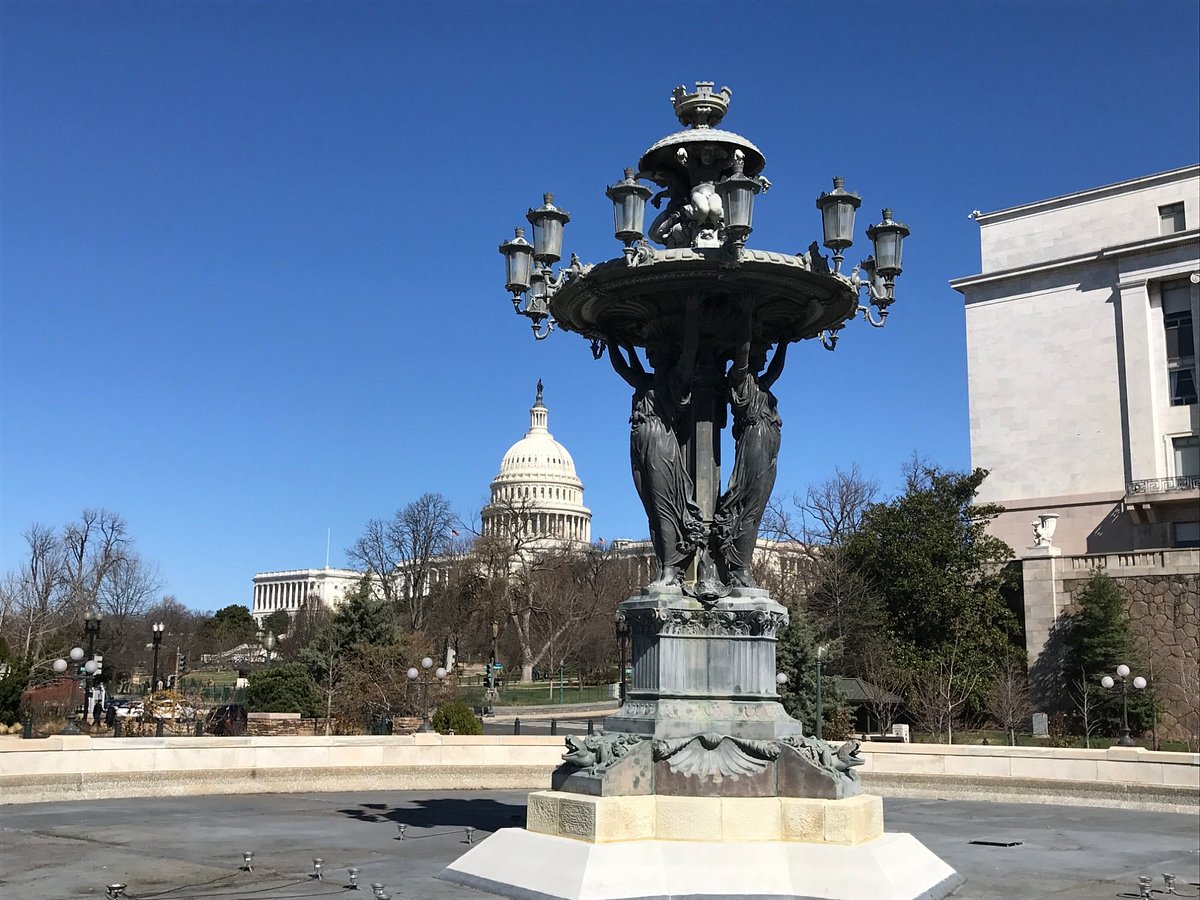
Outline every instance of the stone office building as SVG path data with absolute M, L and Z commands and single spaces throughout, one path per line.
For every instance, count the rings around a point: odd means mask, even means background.
M 965 299 L 972 464 L 991 470 L 979 499 L 1006 507 L 991 529 L 1024 558 L 1027 647 L 1031 664 L 1041 655 L 1052 627 L 1094 567 L 1107 569 L 1124 589 L 1139 633 L 1157 666 L 1159 692 L 1179 703 L 1195 704 L 1197 574 L 1200 570 L 1200 418 L 1196 349 L 1200 336 L 1200 166 L 1190 166 L 975 216 L 981 232 L 981 272 L 950 283 Z M 1199 731 L 1194 714 L 1177 707 L 1171 719 L 1175 730 Z M 1034 541 L 1030 524 L 1039 518 L 1054 531 L 1051 540 Z

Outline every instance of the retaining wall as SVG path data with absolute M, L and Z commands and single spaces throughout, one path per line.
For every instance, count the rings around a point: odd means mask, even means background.
M 0 804 L 124 797 L 367 790 L 538 790 L 550 788 L 550 775 L 564 752 L 563 739 L 556 736 L 451 736 L 418 734 L 397 736 L 134 738 L 57 737 L 30 741 L 0 736 Z M 1200 754 L 1150 752 L 1139 747 L 1090 750 L 954 745 L 866 743 L 861 750 L 865 763 L 859 770 L 866 790 L 886 796 L 946 797 L 1096 805 L 1200 812 Z

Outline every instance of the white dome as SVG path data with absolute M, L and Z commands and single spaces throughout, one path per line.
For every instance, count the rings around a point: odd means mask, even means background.
M 571 453 L 548 432 L 548 411 L 542 401 L 542 389 L 539 381 L 537 397 L 530 411 L 530 427 L 526 434 L 505 453 L 498 473 L 491 483 L 491 502 L 483 512 L 485 534 L 500 528 L 499 519 L 509 520 L 517 513 L 531 522 L 528 528 L 535 536 L 557 541 L 590 542 L 590 511 L 583 504 L 583 485 L 577 475 Z

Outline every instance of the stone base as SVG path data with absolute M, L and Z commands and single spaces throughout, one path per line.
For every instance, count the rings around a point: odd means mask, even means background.
M 852 846 L 875 840 L 883 835 L 882 799 L 874 795 L 860 795 L 838 800 L 777 797 L 760 798 L 730 797 L 647 796 L 601 797 L 555 791 L 539 791 L 528 795 L 527 829 L 531 832 L 592 843 L 652 840 L 734 842 L 802 842 Z
M 629 698 L 616 714 L 604 718 L 605 732 L 625 732 L 656 738 L 677 738 L 708 731 L 723 733 L 749 739 L 770 740 L 802 734 L 802 724 L 789 716 L 777 698 L 765 699 L 647 698 L 631 693 Z
M 854 846 L 793 842 L 632 841 L 596 844 L 512 828 L 498 831 L 443 870 L 440 878 L 504 897 L 531 900 L 709 900 L 736 898 L 769 900 L 940 900 L 962 883 L 962 877 L 909 834 L 894 833 Z

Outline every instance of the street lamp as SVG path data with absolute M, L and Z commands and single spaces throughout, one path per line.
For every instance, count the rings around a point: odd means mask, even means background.
M 493 705 L 498 698 L 496 687 L 497 641 L 500 627 L 498 621 L 491 621 L 491 639 L 488 672 L 486 698 L 488 702 L 488 715 L 494 715 Z
M 620 705 L 623 706 L 627 698 L 626 665 L 627 651 L 630 632 L 629 623 L 623 618 L 619 618 L 616 625 L 616 630 L 619 652 L 619 697 Z
M 267 667 L 270 668 L 273 660 L 273 649 L 276 643 L 276 638 L 273 632 L 268 631 L 263 640 Z
M 1107 689 L 1111 689 L 1119 683 L 1121 692 L 1123 725 L 1122 734 L 1118 742 L 1118 746 L 1134 746 L 1134 742 L 1131 737 L 1128 721 L 1128 685 L 1131 681 L 1133 686 L 1136 690 L 1143 690 L 1148 686 L 1145 678 L 1139 675 L 1130 679 L 1131 670 L 1127 665 L 1122 663 L 1116 667 L 1116 680 L 1112 676 L 1106 675 L 1101 678 L 1101 685 Z
M 411 682 L 421 684 L 423 689 L 422 725 L 417 730 L 423 733 L 431 731 L 429 715 L 429 687 L 433 680 L 430 676 L 429 671 L 433 665 L 433 660 L 429 657 L 424 657 L 420 664 L 425 676 L 418 682 L 418 678 L 423 673 L 415 667 L 408 668 L 407 676 Z M 448 675 L 446 668 L 438 667 L 433 673 L 439 684 Z
M 102 618 L 100 611 L 90 610 L 84 616 L 84 634 L 87 640 L 87 647 L 86 656 L 88 660 L 95 660 L 95 641 L 99 634 Z M 93 685 L 93 678 L 89 673 L 84 686 L 84 700 L 85 704 L 89 701 Z M 85 705 L 85 711 L 84 720 L 87 718 Z
M 153 663 L 151 693 L 157 692 L 159 683 L 159 651 L 162 641 L 165 628 L 163 622 L 157 622 L 152 625 L 153 657 Z
M 826 649 L 824 645 L 817 646 L 816 661 L 816 697 L 815 720 L 814 734 L 817 739 L 822 739 L 823 723 L 822 692 L 822 680 L 821 667 L 822 659 Z
M 76 721 L 78 716 L 75 700 L 75 691 L 76 683 L 94 674 L 96 670 L 96 663 L 91 659 L 80 665 L 85 656 L 85 651 L 78 646 L 69 650 L 69 660 L 61 658 L 55 659 L 52 664 L 52 670 L 61 676 L 73 670 L 65 676 L 71 679 L 71 687 L 69 699 L 69 712 L 67 718 L 67 723 L 62 733 L 68 735 L 80 734 Z

